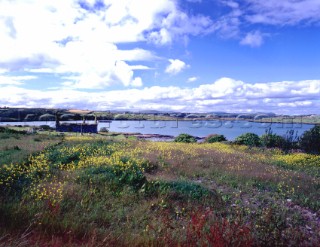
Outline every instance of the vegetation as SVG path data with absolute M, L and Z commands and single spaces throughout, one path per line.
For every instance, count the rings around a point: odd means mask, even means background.
M 299 142 L 300 147 L 305 151 L 309 153 L 313 153 L 318 154 L 320 153 L 320 126 L 316 126 L 314 127 L 308 131 L 305 131 L 301 138 Z
M 273 133 L 271 129 L 269 128 L 264 135 L 263 134 L 260 138 L 261 145 L 264 147 L 271 148 L 278 148 L 283 149 L 286 145 L 286 139 L 283 137 Z
M 260 137 L 253 133 L 247 133 L 243 134 L 236 138 L 234 142 L 235 144 L 246 145 L 250 147 L 260 147 L 260 146 L 268 148 L 278 148 L 287 153 L 293 150 L 301 149 L 307 151 L 313 146 L 317 150 L 317 143 L 320 143 L 318 134 L 314 134 L 312 141 L 308 141 L 310 136 L 309 131 L 303 134 L 307 136 L 303 140 L 302 143 L 299 137 L 298 133 L 293 130 L 288 130 L 284 136 L 282 136 L 272 133 L 272 129 L 268 129 L 265 134 Z M 317 153 L 314 149 L 312 153 Z
M 103 128 L 100 128 L 99 132 L 106 133 L 110 132 L 109 131 L 109 129 L 105 127 L 101 127 Z
M 320 203 L 320 156 L 315 154 L 295 153 L 285 153 L 279 149 L 262 149 L 251 146 L 236 145 L 220 143 L 200 143 L 152 142 L 123 139 L 114 139 L 110 136 L 96 135 L 80 136 L 69 134 L 62 138 L 56 135 L 8 133 L 1 132 L 9 137 L 5 140 L 20 148 L 15 151 L 17 156 L 36 138 L 42 141 L 34 141 L 33 155 L 24 157 L 24 161 L 8 162 L 0 155 L 0 219 L 0 246 L 316 246 L 320 240 L 320 236 L 316 234 L 320 229 L 319 217 Z
M 252 147 L 256 147 L 261 145 L 260 139 L 259 136 L 253 133 L 246 133 L 239 136 L 235 139 L 235 142 L 236 144 L 245 145 Z
M 301 125 L 302 123 L 311 124 L 319 124 L 320 122 L 320 116 L 318 115 L 313 115 L 309 116 L 272 116 L 255 119 L 255 122 L 261 122 L 280 123 L 284 123 L 293 124 L 297 126 Z
M 226 137 L 223 135 L 213 134 L 211 135 L 210 135 L 205 138 L 205 142 L 209 143 L 220 142 L 227 141 Z
M 187 134 L 183 133 L 179 135 L 174 139 L 174 142 L 189 143 L 193 143 L 197 142 L 196 138 L 194 136 Z
M 42 134 L 35 135 L 31 134 L 27 134 L 27 130 L 17 130 L 9 128 L 0 127 L 0 168 L 2 164 L 18 163 L 23 162 L 31 154 L 35 152 L 42 151 L 46 147 L 53 144 L 61 142 L 62 138 L 58 136 Z

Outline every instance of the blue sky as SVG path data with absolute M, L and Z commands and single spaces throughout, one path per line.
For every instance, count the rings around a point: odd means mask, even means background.
M 216 111 L 237 112 L 273 112 L 281 114 L 320 114 L 320 14 L 320 0 L 314 0 L 183 0 L 67 0 L 61 1 L 39 0 L 1 0 L 0 5 L 0 106 L 19 107 L 39 107 L 102 110 L 168 110 L 190 112 L 212 112 Z

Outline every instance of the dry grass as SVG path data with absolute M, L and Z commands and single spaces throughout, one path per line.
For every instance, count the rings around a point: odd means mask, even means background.
M 27 159 L 30 154 L 44 150 L 47 146 L 53 145 L 62 141 L 61 137 L 53 135 L 37 135 L 31 134 L 33 135 L 23 134 L 14 134 L 0 133 L 0 165 L 3 164 L 18 163 L 23 161 Z

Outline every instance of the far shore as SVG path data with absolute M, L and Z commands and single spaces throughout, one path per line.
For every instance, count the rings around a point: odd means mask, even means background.
M 98 123 L 117 121 L 154 121 L 158 122 L 179 121 L 229 121 L 235 122 L 244 121 L 258 123 L 273 123 L 294 124 L 301 124 L 320 125 L 320 120 L 316 120 L 312 121 L 311 118 L 308 122 L 306 119 L 297 118 L 291 117 L 293 118 L 267 118 L 260 120 L 251 119 L 235 118 L 183 118 L 161 119 L 138 119 L 140 118 L 132 119 L 118 119 L 106 120 L 100 119 L 102 120 L 97 120 Z M 21 121 L 16 120 L 12 121 L 4 121 L 0 119 L 0 124 L 3 123 L 18 123 L 39 122 L 52 122 L 56 120 L 43 120 Z M 81 120 L 62 120 L 62 122 L 75 121 L 83 121 Z M 95 121 L 93 120 L 85 120 L 88 121 Z

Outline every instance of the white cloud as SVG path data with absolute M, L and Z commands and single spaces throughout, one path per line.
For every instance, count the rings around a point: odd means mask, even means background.
M 73 89 L 43 91 L 39 90 L 28 90 L 13 85 L 1 86 L 0 95 L 0 105 L 7 105 L 19 107 L 37 107 L 40 105 L 44 107 L 52 107 L 94 109 L 102 110 L 119 109 L 140 109 L 175 110 L 190 112 L 198 111 L 201 112 L 220 111 L 235 112 L 268 112 L 291 114 L 300 113 L 320 113 L 320 103 L 318 99 L 320 91 L 320 80 L 288 81 L 261 83 L 251 84 L 229 78 L 221 78 L 210 84 L 204 84 L 197 87 L 190 88 L 172 87 L 174 86 L 162 87 L 157 86 L 138 89 L 131 89 L 111 91 L 89 92 L 85 92 Z M 134 86 L 141 86 L 139 77 L 133 80 Z
M 97 1 L 85 1 L 67 0 L 63 1 L 37 0 L 20 1 L 16 0 L 2 0 L 0 4 L 0 69 L 5 68 L 11 71 L 29 71 L 35 73 L 57 73 L 63 76 L 67 75 L 73 83 L 73 87 L 86 88 L 102 88 L 116 83 L 120 83 L 125 86 L 134 86 L 142 84 L 142 79 L 135 76 L 135 69 L 148 69 L 144 62 L 152 63 L 157 57 L 152 51 L 139 48 L 134 48 L 126 50 L 120 49 L 118 44 L 122 43 L 149 42 L 162 45 L 171 43 L 177 39 L 187 39 L 188 35 L 196 35 L 208 33 L 212 24 L 210 18 L 205 16 L 188 14 L 181 11 L 176 0 L 131 0 L 121 1 L 117 0 L 99 1 L 100 8 L 97 8 Z M 123 76 L 119 71 L 124 72 Z
M 187 82 L 194 82 L 198 80 L 198 77 L 192 77 L 188 78 Z
M 188 65 L 184 62 L 178 59 L 169 59 L 170 64 L 167 67 L 165 71 L 166 73 L 174 75 L 179 73 L 183 70 L 189 67 L 189 65 Z
M 3 74 L 9 72 L 5 69 L 0 68 L 0 74 Z
M 236 2 L 232 0 L 222 0 L 221 2 L 227 6 L 233 9 L 237 9 L 239 8 L 239 4 Z
M 25 83 L 23 82 L 30 80 L 37 79 L 37 77 L 35 76 L 12 76 L 0 75 L 0 85 L 21 85 Z
M 249 22 L 254 23 L 258 23 L 276 25 L 294 25 L 300 23 L 304 21 L 308 23 L 320 23 L 320 1 L 316 0 L 301 0 L 297 1 L 291 0 L 270 0 L 266 1 L 254 0 L 246 0 L 248 7 L 248 12 L 245 17 Z
M 260 31 L 252 31 L 254 32 L 247 33 L 247 34 L 240 42 L 240 44 L 244 45 L 248 45 L 252 47 L 258 47 L 262 45 L 263 43 L 263 33 L 262 35 Z
M 135 77 L 137 78 L 134 78 L 131 84 L 133 87 L 142 87 L 143 85 L 142 79 L 139 77 Z

